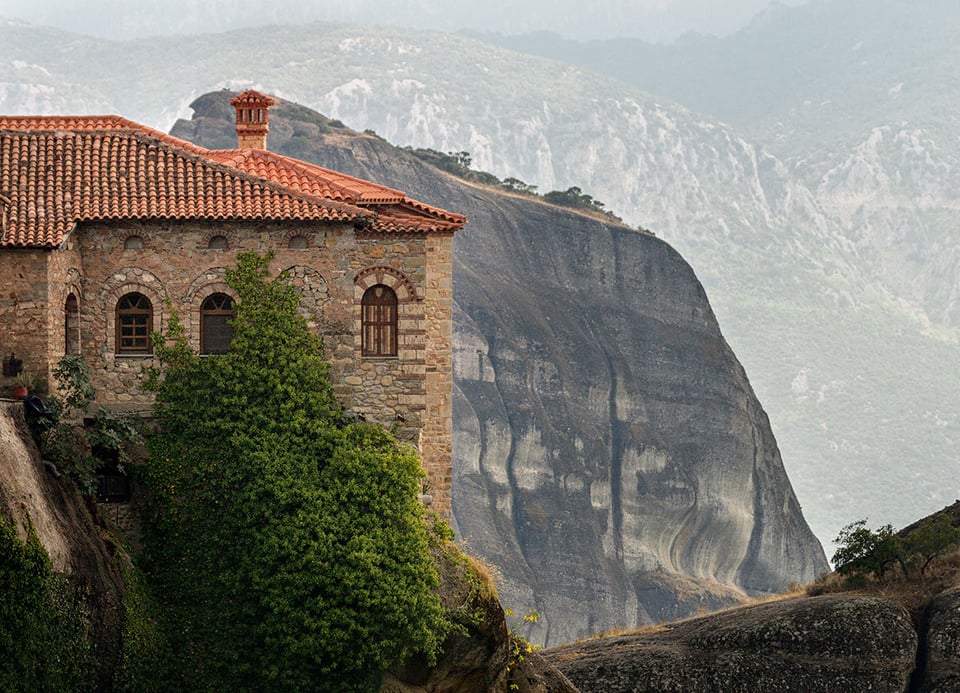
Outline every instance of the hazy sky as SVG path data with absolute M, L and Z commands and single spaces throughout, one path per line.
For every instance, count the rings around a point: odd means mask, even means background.
M 375 24 L 394 24 L 455 31 L 463 28 L 511 33 L 545 30 L 580 39 L 626 36 L 667 42 L 688 31 L 722 35 L 738 30 L 771 4 L 798 5 L 807 0 L 481 0 L 271 0 L 166 0 L 157 3 L 138 0 L 0 0 L 0 17 L 15 18 L 113 39 L 150 35 L 216 31 L 267 24 L 328 20 Z

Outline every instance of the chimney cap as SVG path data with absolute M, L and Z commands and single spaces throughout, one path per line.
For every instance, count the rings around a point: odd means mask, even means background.
M 236 111 L 236 130 L 238 138 L 238 149 L 250 149 L 267 150 L 267 136 L 269 128 L 269 108 L 276 103 L 275 99 L 271 98 L 253 90 L 248 90 L 241 93 L 230 100 L 230 104 L 234 106 Z
M 268 108 L 272 106 L 276 103 L 275 99 L 251 89 L 243 92 L 232 98 L 229 103 L 235 107 L 264 107 Z

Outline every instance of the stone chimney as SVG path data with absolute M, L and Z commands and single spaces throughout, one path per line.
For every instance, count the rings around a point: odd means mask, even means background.
M 238 149 L 255 149 L 266 150 L 267 133 L 269 129 L 268 116 L 268 110 L 275 103 L 274 99 L 252 90 L 247 90 L 230 100 L 230 104 L 236 108 L 236 127 L 238 138 Z

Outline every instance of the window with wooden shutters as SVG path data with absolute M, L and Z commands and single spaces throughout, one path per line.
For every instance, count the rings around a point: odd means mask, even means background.
M 233 328 L 229 323 L 233 316 L 232 300 L 230 296 L 222 293 L 215 293 L 206 298 L 201 307 L 201 354 L 222 354 L 227 353 L 234 332 Z
M 398 309 L 397 296 L 391 288 L 384 285 L 377 285 L 367 289 L 362 298 L 362 355 L 367 356 L 397 356 L 397 337 Z
M 152 330 L 152 323 L 153 311 L 151 302 L 142 294 L 134 292 L 124 295 L 117 304 L 116 313 L 116 352 L 122 354 L 148 354 L 152 352 L 150 337 Z

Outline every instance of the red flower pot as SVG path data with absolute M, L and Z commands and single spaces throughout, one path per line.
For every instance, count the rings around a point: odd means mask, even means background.
M 15 399 L 21 400 L 26 398 L 28 394 L 28 388 L 23 385 L 16 385 L 13 389 L 13 395 Z

